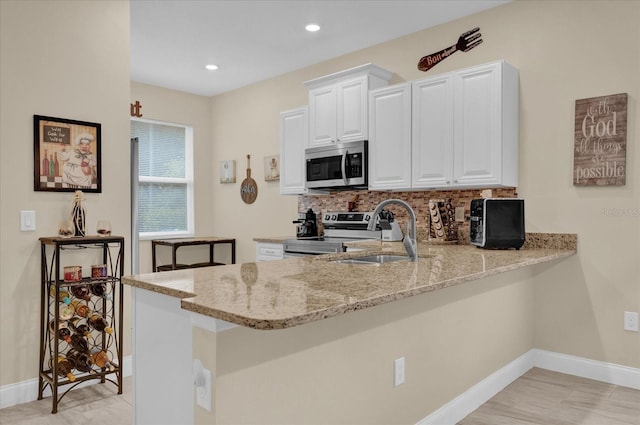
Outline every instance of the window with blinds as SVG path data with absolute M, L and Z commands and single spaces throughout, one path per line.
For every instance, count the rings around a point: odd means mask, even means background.
M 138 225 L 140 239 L 148 239 L 162 237 L 180 237 L 193 236 L 193 180 L 192 127 L 162 122 L 139 119 L 131 119 L 131 138 L 138 138 Z

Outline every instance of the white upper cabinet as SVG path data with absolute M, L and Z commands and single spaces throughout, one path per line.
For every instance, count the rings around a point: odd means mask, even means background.
M 442 188 L 498 187 L 517 187 L 518 181 L 518 71 L 506 62 L 500 61 L 462 70 L 434 76 L 410 82 L 411 90 L 408 95 L 403 84 L 373 91 L 370 97 L 370 152 L 369 185 L 371 190 L 396 190 Z M 408 143 L 406 134 L 407 124 L 412 131 Z M 406 108 L 406 99 L 410 99 L 410 108 Z
M 372 90 L 369 94 L 369 117 L 370 121 L 369 130 L 369 190 L 394 190 L 411 187 L 411 158 L 412 154 L 411 139 L 411 82 Z
M 387 85 L 393 73 L 371 64 L 360 66 L 305 82 L 305 84 L 309 89 L 309 147 L 314 147 L 330 145 L 335 143 L 362 140 L 366 140 L 368 136 L 368 94 L 369 90 Z
M 306 193 L 305 184 L 306 177 L 305 162 L 305 150 L 308 146 L 307 140 L 308 136 L 308 107 L 303 107 L 292 110 L 281 112 L 280 117 L 280 194 L 301 194 Z
M 314 147 L 327 145 L 336 142 L 337 138 L 336 86 L 329 86 L 309 91 L 309 107 L 311 119 L 309 123 L 309 146 Z
M 412 188 L 427 188 L 442 187 L 451 185 L 453 178 L 453 135 L 454 131 L 453 122 L 453 78 L 450 73 L 412 82 L 412 159 L 411 164 Z
M 453 73 L 454 81 L 454 149 L 453 156 L 454 164 L 453 178 L 455 186 L 518 186 L 518 71 L 506 62 L 500 61 Z

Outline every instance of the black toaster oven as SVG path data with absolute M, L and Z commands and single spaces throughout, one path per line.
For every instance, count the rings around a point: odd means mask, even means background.
M 524 243 L 525 239 L 524 210 L 524 200 L 513 198 L 489 198 L 485 199 L 475 199 L 471 201 L 470 212 L 470 243 L 482 248 L 505 249 L 513 248 L 520 249 Z

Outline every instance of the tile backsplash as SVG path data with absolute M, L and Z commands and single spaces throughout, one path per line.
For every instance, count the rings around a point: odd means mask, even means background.
M 426 240 L 428 233 L 428 203 L 430 199 L 451 199 L 454 207 L 464 207 L 464 222 L 458 222 L 459 240 L 463 241 L 468 240 L 470 203 L 472 199 L 482 198 L 484 193 L 485 197 L 513 198 L 517 196 L 516 188 L 494 188 L 492 189 L 444 190 L 421 191 L 389 192 L 369 191 L 365 190 L 355 191 L 339 191 L 321 195 L 302 195 L 298 197 L 298 213 L 303 213 L 310 208 L 318 215 L 318 222 L 320 227 L 322 217 L 320 213 L 328 211 L 348 211 L 349 204 L 353 203 L 353 210 L 362 212 L 371 211 L 382 201 L 388 199 L 400 199 L 411 205 L 415 212 L 417 223 L 418 240 Z M 406 211 L 401 206 L 391 205 L 387 208 L 394 213 L 403 230 L 407 215 Z

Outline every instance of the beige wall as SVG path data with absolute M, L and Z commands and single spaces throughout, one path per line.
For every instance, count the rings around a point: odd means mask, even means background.
M 215 406 L 211 414 L 195 406 L 196 424 L 260 423 L 265 424 L 409 424 L 417 422 L 496 370 L 528 351 L 533 345 L 533 284 L 531 280 L 534 270 L 549 267 L 542 265 L 511 272 L 403 300 L 284 330 L 263 331 L 239 327 L 213 335 L 194 327 L 194 356 L 215 374 Z M 394 359 L 405 357 L 405 383 L 396 388 L 393 383 Z
M 253 260 L 252 237 L 293 234 L 290 221 L 298 210 L 294 199 L 278 195 L 277 188 L 264 182 L 260 162 L 262 156 L 278 151 L 278 112 L 305 104 L 307 93 L 303 81 L 371 61 L 394 72 L 394 83 L 501 59 L 505 59 L 520 70 L 520 182 L 518 194 L 526 199 L 526 225 L 528 231 L 578 233 L 579 256 L 541 273 L 535 279 L 535 347 L 640 368 L 640 334 L 622 331 L 623 311 L 640 311 L 639 261 L 640 237 L 639 153 L 637 147 L 638 99 L 640 92 L 640 1 L 518 1 L 366 49 L 213 98 L 213 159 L 237 159 L 240 179 L 246 154 L 250 153 L 259 161 L 253 161 L 253 175 L 261 189 L 255 205 L 245 205 L 240 201 L 238 185 L 214 185 L 214 232 L 232 233 L 239 241 L 240 261 Z M 627 185 L 620 187 L 573 187 L 572 182 L 574 101 L 578 99 L 622 92 L 629 93 L 627 172 Z M 458 52 L 425 74 L 416 68 L 418 58 L 452 44 L 458 35 L 476 26 L 481 28 L 483 44 L 466 53 Z M 628 213 L 621 216 L 605 216 L 604 207 Z
M 214 173 L 217 173 L 217 161 L 213 160 L 211 129 L 211 102 L 210 98 L 133 82 L 131 82 L 131 102 L 139 101 L 142 105 L 141 113 L 144 119 L 156 120 L 192 126 L 193 130 L 194 161 L 195 225 L 195 232 L 197 236 L 211 236 L 213 232 L 213 222 L 216 217 L 212 214 L 214 185 Z M 191 263 L 204 261 L 208 259 L 208 247 L 183 247 L 178 250 L 178 261 Z M 152 271 L 151 248 L 151 242 L 143 239 L 139 246 L 139 273 L 147 273 Z M 171 250 L 166 247 L 157 248 L 158 264 L 166 264 L 171 262 Z M 227 246 L 216 247 L 216 260 L 230 261 L 230 253 Z M 224 217 L 216 218 L 223 221 Z M 234 233 L 228 232 L 229 236 Z
M 130 241 L 129 185 L 129 2 L 125 1 L 80 2 L 76 1 L 4 1 L 0 1 L 0 123 L 0 333 L 0 386 L 37 378 L 40 310 L 40 254 L 39 237 L 56 235 L 59 220 L 69 214 L 73 194 L 40 192 L 33 191 L 33 115 L 36 114 L 102 123 L 102 167 L 103 189 L 101 194 L 86 194 L 87 228 L 94 231 L 99 218 L 110 218 L 114 232 Z M 19 232 L 19 210 L 36 210 L 36 232 Z M 124 349 L 126 355 L 130 354 L 128 317 L 127 313 Z M 128 272 L 130 265 L 130 251 L 127 245 L 125 265 Z

